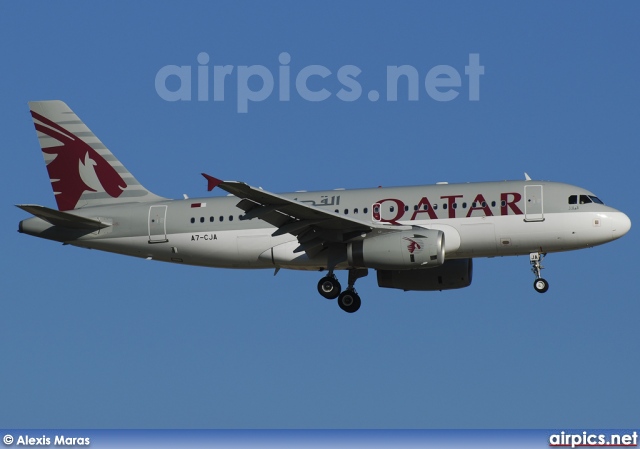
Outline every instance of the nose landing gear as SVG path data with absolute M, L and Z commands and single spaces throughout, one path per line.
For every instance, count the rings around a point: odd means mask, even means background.
M 549 284 L 546 280 L 541 277 L 541 271 L 544 267 L 540 264 L 547 253 L 536 252 L 534 253 L 530 253 L 530 262 L 532 266 L 532 272 L 535 274 L 536 278 L 533 285 L 535 290 L 540 293 L 544 293 L 549 289 Z

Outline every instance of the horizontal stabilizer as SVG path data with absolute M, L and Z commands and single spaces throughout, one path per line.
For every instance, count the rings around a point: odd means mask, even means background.
M 30 205 L 27 204 L 23 205 L 15 205 L 25 211 L 52 224 L 52 225 L 76 229 L 91 229 L 96 230 L 108 227 L 110 225 L 94 219 L 82 217 L 66 212 L 64 212 L 38 205 Z

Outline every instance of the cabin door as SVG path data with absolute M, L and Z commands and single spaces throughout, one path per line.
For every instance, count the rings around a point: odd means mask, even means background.
M 543 206 L 543 185 L 525 185 L 525 222 L 531 222 L 544 221 Z
M 148 223 L 149 243 L 154 243 L 167 242 L 168 240 L 166 234 L 166 221 L 167 205 L 161 205 L 159 206 L 151 206 L 149 210 Z

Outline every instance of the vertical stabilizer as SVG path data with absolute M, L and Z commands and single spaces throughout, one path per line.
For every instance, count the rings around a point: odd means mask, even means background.
M 63 101 L 31 101 L 29 105 L 59 210 L 64 211 L 93 206 L 133 202 L 148 202 L 165 199 L 146 190 L 124 166 Z

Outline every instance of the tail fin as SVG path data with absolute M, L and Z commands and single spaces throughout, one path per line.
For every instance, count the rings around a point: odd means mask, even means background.
M 124 166 L 102 143 L 63 101 L 46 101 L 30 102 L 29 105 L 59 210 L 64 211 L 92 206 L 113 204 L 127 202 L 143 202 L 156 201 L 164 199 L 145 189 Z

